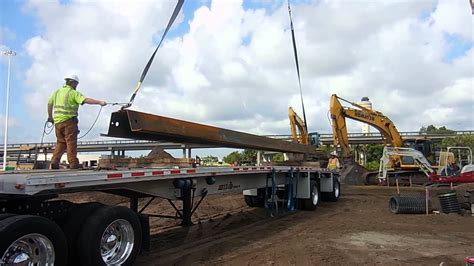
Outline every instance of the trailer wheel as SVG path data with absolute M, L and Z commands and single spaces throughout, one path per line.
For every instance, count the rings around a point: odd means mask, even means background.
M 312 180 L 310 184 L 310 198 L 308 199 L 304 199 L 303 202 L 303 206 L 305 210 L 315 210 L 319 204 L 320 200 L 320 195 L 318 185 L 316 181 Z
M 246 204 L 250 207 L 264 207 L 264 198 L 263 198 L 259 196 L 256 196 L 244 195 Z
M 244 195 L 244 199 L 246 204 L 250 207 L 256 207 L 253 204 L 253 197 L 256 197 L 254 196 L 248 195 Z
M 334 179 L 333 186 L 333 190 L 334 191 L 330 192 L 321 193 L 324 200 L 327 201 L 335 202 L 339 199 L 341 191 L 340 182 L 336 179 Z
M 67 263 L 67 250 L 66 239 L 60 228 L 52 221 L 44 217 L 28 215 L 18 215 L 3 219 L 0 223 L 0 255 L 0 265 L 64 265 Z
M 125 207 L 117 206 L 104 206 L 99 208 L 88 217 L 83 226 L 78 241 L 78 252 L 81 265 L 132 265 L 140 251 L 142 242 L 142 231 L 140 222 L 137 214 Z
M 17 214 L 9 213 L 4 213 L 0 214 L 0 221 L 4 220 L 5 219 L 16 215 Z
M 78 236 L 82 229 L 84 223 L 87 218 L 100 207 L 104 206 L 102 203 L 92 202 L 88 203 L 79 204 L 74 207 L 62 228 L 66 237 L 69 252 L 68 253 L 68 265 L 75 265 L 79 262 L 79 258 L 78 249 L 79 251 L 78 242 Z

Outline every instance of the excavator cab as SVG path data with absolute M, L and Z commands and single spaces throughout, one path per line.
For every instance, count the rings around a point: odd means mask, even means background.
M 472 165 L 472 151 L 470 147 L 448 147 L 445 151 L 441 151 L 439 154 L 438 165 L 437 170 L 437 174 L 441 176 L 456 176 L 460 174 L 465 166 Z
M 316 132 L 313 132 L 308 134 L 309 140 L 309 144 L 314 146 L 319 147 L 320 145 L 320 134 Z

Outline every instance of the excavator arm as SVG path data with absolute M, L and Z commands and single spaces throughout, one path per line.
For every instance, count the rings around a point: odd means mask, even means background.
M 304 144 L 308 144 L 309 140 L 308 132 L 307 132 L 306 128 L 305 123 L 296 113 L 291 106 L 290 108 L 289 106 L 288 113 L 290 122 L 292 137 L 292 141 L 296 143 Z M 299 131 L 299 137 L 297 133 L 297 131 Z
M 347 129 L 346 125 L 344 108 L 339 101 L 335 94 L 331 96 L 330 104 L 330 108 L 332 124 L 333 138 L 333 142 L 335 146 L 339 145 L 342 150 L 342 157 L 347 158 L 345 157 L 350 157 L 350 149 L 349 145 Z
M 393 122 L 387 117 L 380 112 L 368 109 L 355 103 L 343 99 L 334 94 L 332 94 L 330 102 L 330 108 L 332 123 L 334 145 L 340 145 L 343 157 L 350 157 L 350 151 L 347 130 L 345 119 L 346 117 L 358 121 L 369 124 L 379 130 L 383 136 L 384 136 L 388 143 L 395 147 L 400 147 L 403 145 L 403 141 Z M 339 100 L 342 100 L 357 108 L 344 107 Z

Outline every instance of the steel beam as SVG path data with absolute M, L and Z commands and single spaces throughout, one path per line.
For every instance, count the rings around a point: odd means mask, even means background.
M 318 155 L 322 154 L 315 147 L 310 145 L 304 145 L 236 131 L 186 121 L 129 110 L 121 110 L 116 112 L 112 113 L 108 133 L 104 136 L 149 140 L 155 140 L 208 145 L 218 147 L 224 147 L 272 151 L 307 154 L 312 155 Z

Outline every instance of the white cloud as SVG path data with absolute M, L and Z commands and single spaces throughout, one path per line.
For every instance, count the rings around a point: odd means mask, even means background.
M 356 101 L 368 95 L 376 109 L 389 116 L 400 130 L 418 130 L 421 126 L 430 124 L 447 125 L 455 129 L 470 129 L 474 127 L 472 117 L 474 101 L 473 74 L 474 55 L 472 49 L 449 64 L 442 61 L 447 49 L 445 34 L 456 34 L 472 43 L 472 19 L 467 1 L 372 1 L 316 1 L 292 6 L 309 127 L 311 131 L 330 132 L 327 114 L 330 94 L 336 93 L 341 97 Z M 286 110 L 290 104 L 302 115 L 300 106 L 286 5 L 279 6 L 271 2 L 272 10 L 244 8 L 242 0 L 222 1 L 214 0 L 209 7 L 203 6 L 195 11 L 192 19 L 180 17 L 176 23 L 189 23 L 189 31 L 175 38 L 168 38 L 158 53 L 134 105 L 137 110 L 261 134 L 289 133 Z M 37 121 L 43 119 L 48 95 L 62 83 L 62 77 L 72 71 L 81 77 L 80 90 L 89 97 L 121 102 L 127 101 L 174 7 L 175 1 L 72 1 L 67 4 L 31 0 L 28 5 L 30 11 L 38 15 L 41 26 L 41 35 L 32 37 L 24 46 L 33 61 L 28 70 L 26 82 L 32 89 L 27 106 Z M 85 107 L 80 110 L 81 128 L 87 129 L 95 117 L 98 107 Z M 106 130 L 110 112 L 117 108 L 106 107 L 91 138 Z M 351 127 L 350 131 L 360 131 L 359 127 Z
M 16 39 L 16 34 L 12 32 L 9 28 L 2 26 L 0 26 L 0 45 L 2 44 L 6 44 L 6 43 Z

